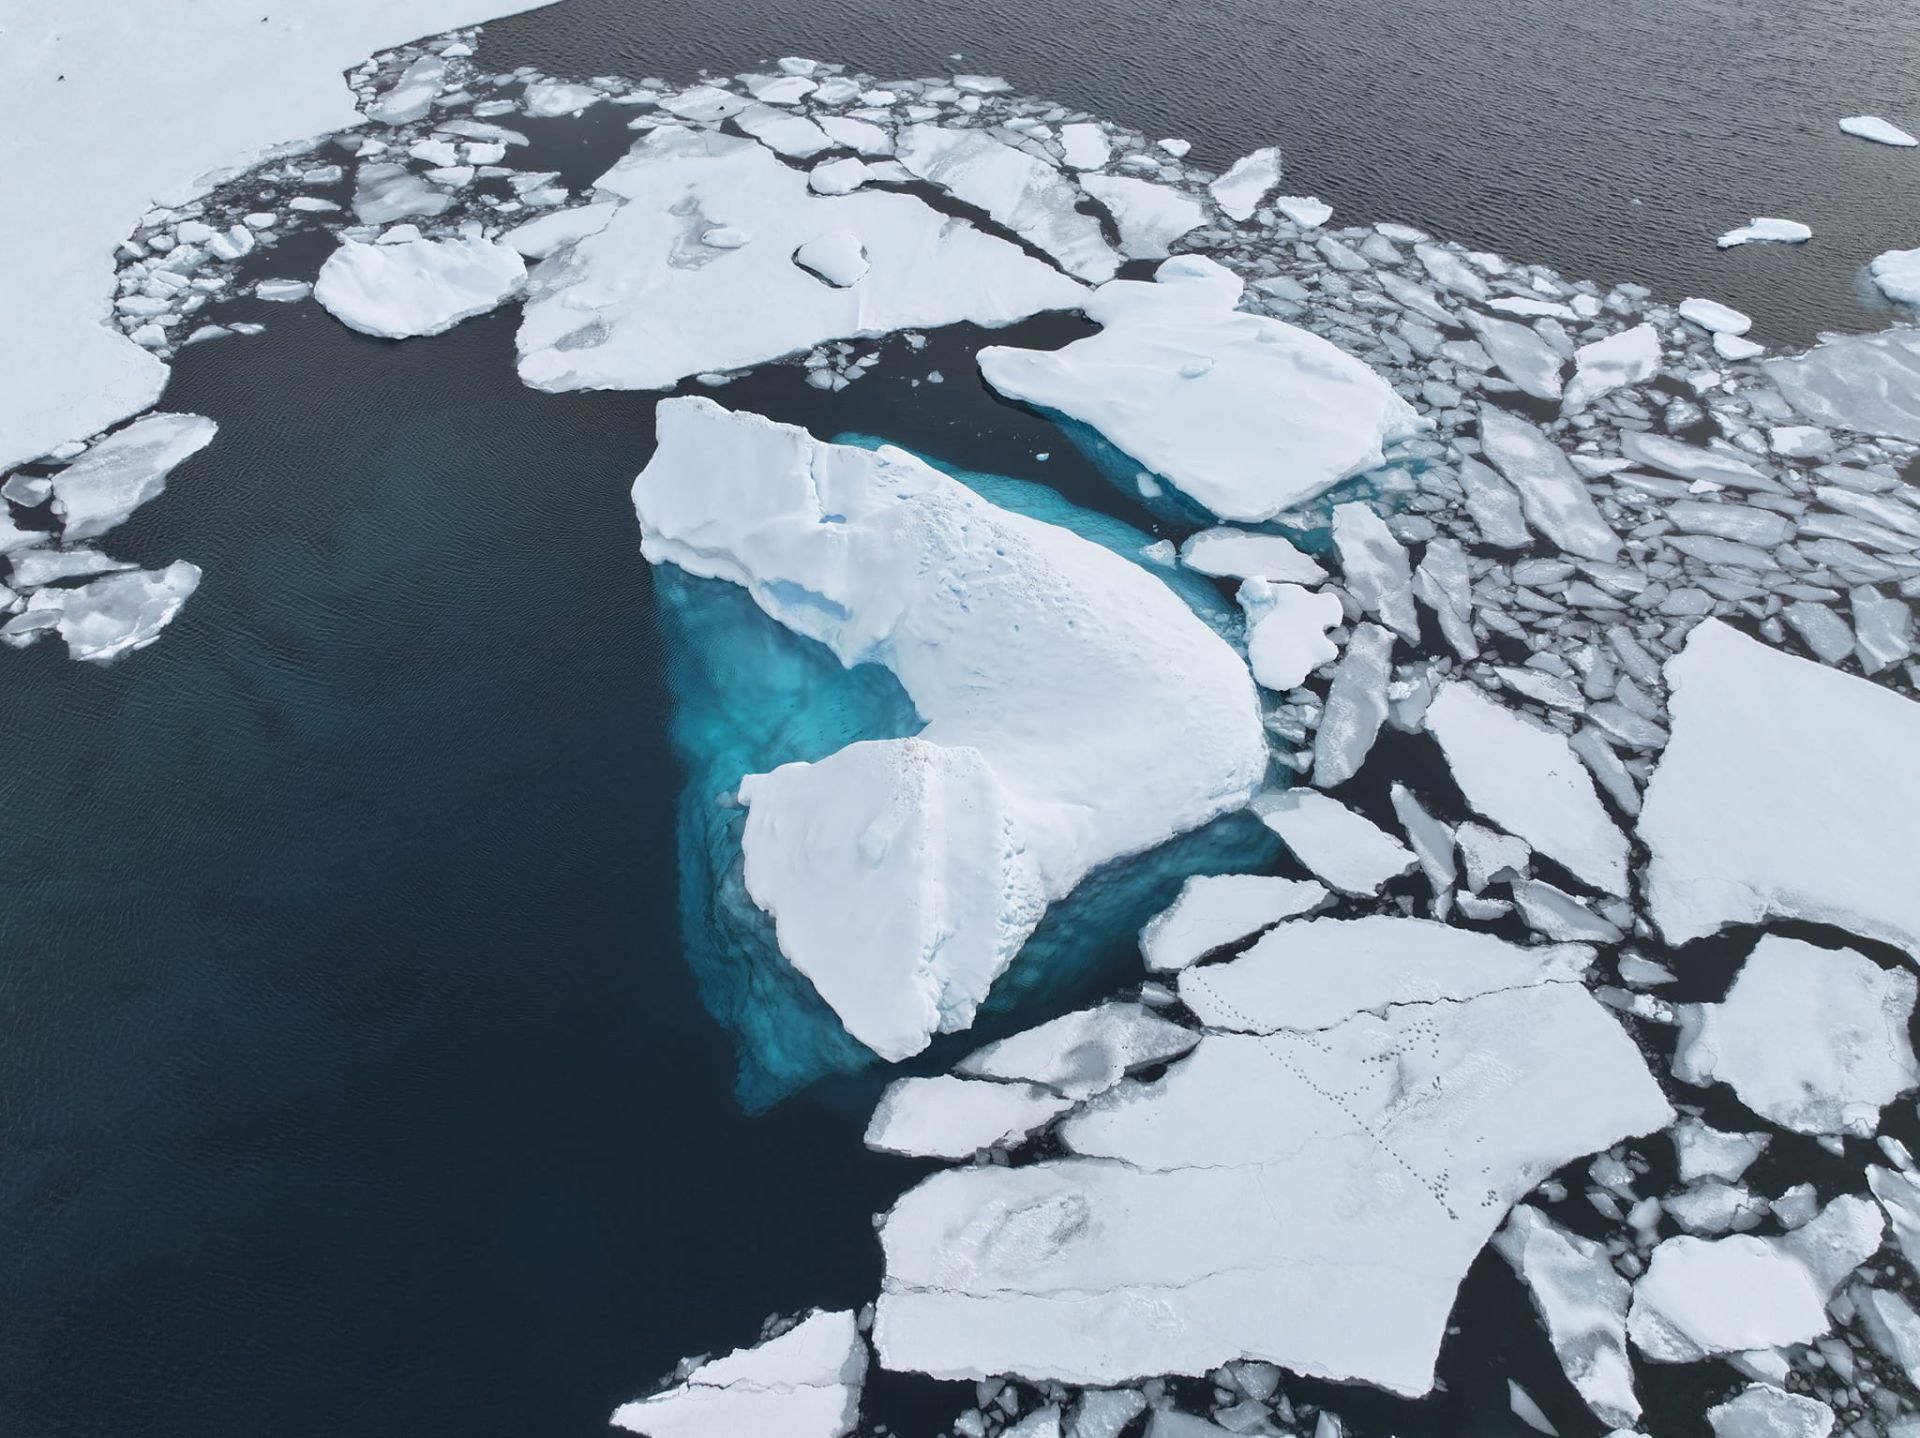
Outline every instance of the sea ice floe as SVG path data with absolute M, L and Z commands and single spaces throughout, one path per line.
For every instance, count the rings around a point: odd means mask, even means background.
M 863 1140 L 870 1149 L 910 1156 L 964 1159 L 983 1149 L 1020 1142 L 1070 1107 L 1075 1100 L 1034 1083 L 990 1081 L 945 1075 L 900 1078 L 887 1087 L 872 1115 Z
M 36 547 L 18 549 L 10 554 L 10 583 L 14 590 L 29 590 L 60 581 L 131 568 L 128 562 L 114 559 L 94 549 L 83 546 L 75 548 L 48 549 Z
M 1080 186 L 1112 215 L 1124 259 L 1166 259 L 1174 242 L 1204 224 L 1207 212 L 1199 202 L 1175 188 L 1149 180 L 1126 175 L 1088 174 L 1080 176 Z
M 1870 335 L 1830 336 L 1804 354 L 1765 361 L 1766 372 L 1797 411 L 1816 424 L 1863 433 L 1887 435 L 1920 443 L 1920 329 L 1897 328 Z
M 1258 577 L 1244 580 L 1238 595 L 1247 616 L 1247 644 L 1249 665 L 1257 684 L 1280 693 L 1299 687 L 1310 673 L 1338 657 L 1339 649 L 1326 634 L 1344 621 L 1343 605 L 1336 594 L 1312 591 L 1295 584 L 1274 584 Z
M 1245 221 L 1251 218 L 1268 193 L 1279 183 L 1283 159 L 1277 147 L 1266 147 L 1254 151 L 1238 160 L 1226 171 L 1210 183 L 1209 190 L 1222 212 L 1235 221 Z
M 1697 297 L 1683 300 L 1676 309 L 1682 318 L 1711 333 L 1744 336 L 1753 324 L 1751 317 L 1718 301 Z
M 348 239 L 322 264 L 313 292 L 318 303 L 351 329 L 378 337 L 398 339 L 439 334 L 463 320 L 492 310 L 521 289 L 527 274 L 521 255 L 509 245 L 475 236 L 367 244 Z
M 1335 506 L 1331 515 L 1331 537 L 1345 587 L 1359 608 L 1410 643 L 1417 643 L 1420 636 L 1408 554 L 1376 509 L 1366 503 L 1352 502 Z
M 814 764 L 796 763 L 742 781 L 746 889 L 773 916 L 782 952 L 813 983 L 855 1038 L 890 1059 L 917 1052 L 935 1031 L 960 1029 L 1046 909 L 1096 865 L 1147 849 L 1245 804 L 1269 763 L 1253 685 L 1241 658 L 1151 573 L 1067 531 L 998 509 L 905 452 L 820 444 L 802 431 L 695 399 L 673 399 L 657 406 L 658 450 L 633 487 L 647 559 L 739 584 L 780 624 L 828 646 L 844 664 L 880 663 L 894 672 L 926 726 L 916 738 L 854 743 Z
M 762 1343 L 695 1366 L 676 1383 L 652 1397 L 621 1405 L 610 1417 L 611 1425 L 653 1438 L 846 1438 L 858 1425 L 860 1397 L 869 1361 L 867 1347 L 852 1312 L 816 1312 L 783 1334 Z
M 1855 951 L 1822 949 L 1800 940 L 1772 934 L 1764 936 L 1746 961 L 1724 1001 L 1683 1007 L 1675 1076 L 1695 1085 L 1726 1082 L 1749 1108 L 1783 1127 L 1809 1133 L 1870 1137 L 1878 1130 L 1880 1110 L 1895 1097 L 1920 1085 L 1920 1070 L 1907 1035 L 1918 984 L 1912 972 L 1885 969 Z
M 1275 583 L 1289 583 L 1311 587 L 1326 581 L 1326 569 L 1283 536 L 1218 527 L 1198 532 L 1180 544 L 1180 562 L 1200 573 L 1225 578 L 1262 578 Z
M 978 355 L 982 375 L 1001 394 L 1079 420 L 1218 516 L 1244 521 L 1262 521 L 1382 462 L 1384 445 L 1417 432 L 1422 422 L 1375 372 L 1331 343 L 1281 321 L 1237 311 L 1244 285 L 1235 274 L 1205 257 L 1186 256 L 1162 264 L 1153 282 L 1114 281 L 1095 290 L 1081 306 L 1102 331 L 1053 352 L 989 346 Z
M 1288 918 L 1310 912 L 1330 901 L 1329 891 L 1320 883 L 1246 874 L 1196 876 L 1186 880 L 1175 903 L 1151 920 L 1141 934 L 1140 947 L 1148 969 L 1160 972 L 1181 970 L 1213 951 L 1251 937 Z
M 1522 393 L 1544 400 L 1562 399 L 1564 357 L 1546 344 L 1531 326 L 1470 311 L 1465 314 L 1466 321 L 1498 368 Z
M 1722 234 L 1716 243 L 1719 248 L 1730 248 L 1751 243 L 1767 242 L 1796 244 L 1805 242 L 1813 236 L 1810 227 L 1800 222 L 1771 217 L 1756 217 L 1747 224 Z
M 202 571 L 188 561 L 177 561 L 160 570 L 131 570 L 109 573 L 77 587 L 48 586 L 32 591 L 25 610 L 0 627 L 0 638 L 16 644 L 31 642 L 47 629 L 57 629 L 74 659 L 104 663 L 152 644 L 198 586 Z
M 1628 842 L 1602 805 L 1590 776 L 1561 734 L 1529 716 L 1508 709 L 1471 684 L 1457 681 L 1441 685 L 1426 712 L 1424 725 L 1438 742 L 1470 807 L 1568 869 L 1576 877 L 1608 894 L 1626 894 Z
M 605 99 L 602 93 L 590 85 L 545 78 L 529 83 L 523 93 L 523 103 L 526 113 L 537 118 L 548 118 L 577 113 Z
M 1878 116 L 1863 115 L 1842 118 L 1838 123 L 1842 131 L 1848 134 L 1890 146 L 1909 147 L 1920 145 L 1920 140 L 1888 121 Z
M 653 129 L 597 183 L 596 198 L 622 201 L 605 227 L 542 263 L 533 274 L 518 340 L 520 377 L 536 389 L 669 388 L 688 376 L 751 366 L 827 342 L 962 322 L 1001 326 L 1042 310 L 1077 307 L 1086 291 L 1016 246 L 946 216 L 912 195 L 861 191 L 840 198 L 811 194 L 804 175 L 752 140 L 673 128 Z M 836 284 L 796 262 L 796 253 L 816 241 L 848 236 L 864 250 L 868 269 L 853 283 Z
M 1311 781 L 1321 789 L 1335 788 L 1358 772 L 1370 752 L 1388 715 L 1394 634 L 1377 624 L 1357 624 L 1335 669 L 1314 738 Z
M 1881 686 L 1767 647 L 1719 620 L 1707 619 L 1692 630 L 1682 650 L 1666 664 L 1673 732 L 1647 789 L 1638 831 L 1652 855 L 1646 878 L 1651 915 L 1670 944 L 1682 944 L 1726 926 L 1786 918 L 1810 919 L 1901 946 L 1920 959 L 1920 889 L 1905 880 L 1904 857 L 1920 851 L 1920 772 L 1906 760 L 1920 745 L 1920 707 Z
M 580 206 L 552 211 L 518 225 L 501 236 L 501 241 L 527 259 L 543 259 L 558 250 L 605 228 L 618 208 L 614 202 L 602 201 Z
M 1708 1356 L 1807 1342 L 1829 1331 L 1830 1323 L 1818 1281 L 1804 1264 L 1773 1242 L 1746 1234 L 1714 1239 L 1680 1236 L 1665 1240 L 1653 1250 L 1646 1272 L 1635 1282 L 1627 1328 L 1633 1344 L 1647 1359 L 1667 1363 L 1693 1362 Z
M 908 126 L 897 139 L 896 154 L 910 172 L 985 213 L 1044 252 L 1074 276 L 1094 283 L 1112 278 L 1120 261 L 1106 242 L 1096 219 L 1077 210 L 1078 193 L 1073 183 L 1051 165 L 980 130 L 944 128 L 934 123 Z
M 161 493 L 172 470 L 211 442 L 218 428 L 213 420 L 198 415 L 159 413 L 148 415 L 102 440 L 50 480 L 52 512 L 62 521 L 63 538 L 69 542 L 95 537 L 113 529 L 138 508 Z
M 1155 1013 L 1136 1001 L 1115 1001 L 1066 1015 L 986 1046 L 963 1059 L 954 1071 L 967 1077 L 1034 1084 L 1073 1101 L 1083 1101 L 1109 1089 L 1133 1071 L 1172 1060 L 1192 1049 L 1200 1035 Z
M 1061 127 L 1060 134 L 1064 164 L 1069 168 L 1079 170 L 1098 170 L 1106 165 L 1111 156 L 1111 145 L 1103 127 L 1097 123 L 1083 121 L 1067 123 Z
M 1658 372 L 1662 356 L 1659 333 L 1653 325 L 1643 323 L 1578 347 L 1574 354 L 1575 376 L 1566 386 L 1562 405 L 1564 413 L 1577 413 L 1603 396 L 1623 386 L 1644 384 Z
M 1276 833 L 1298 861 L 1322 881 L 1345 894 L 1374 895 L 1385 883 L 1414 867 L 1417 857 L 1405 845 L 1356 811 L 1317 791 L 1303 789 L 1263 795 L 1254 802 L 1255 813 Z
M 1382 997 L 1416 987 L 1433 945 L 1480 944 L 1489 972 L 1457 971 L 1453 987 L 1465 997 L 1356 1012 L 1330 1002 L 1314 1028 L 1230 1020 L 1153 1083 L 1129 1079 L 1060 1123 L 1058 1138 L 1073 1156 L 1025 1166 L 948 1170 L 907 1193 L 882 1222 L 886 1275 L 875 1321 L 876 1346 L 886 1366 L 956 1378 L 1008 1373 L 1100 1385 L 1158 1373 L 1204 1373 L 1232 1358 L 1258 1358 L 1314 1377 L 1363 1380 L 1406 1395 L 1425 1393 L 1459 1283 L 1512 1202 L 1565 1161 L 1665 1124 L 1671 1114 L 1633 1044 L 1585 989 L 1500 941 L 1412 921 L 1380 921 L 1376 982 L 1355 995 Z M 1345 985 L 1348 950 L 1299 959 L 1288 978 L 1302 994 Z M 1183 973 L 1183 993 L 1227 978 L 1238 961 Z
M 1706 1416 L 1716 1438 L 1828 1438 L 1835 1425 L 1835 1413 L 1825 1402 L 1799 1394 L 1792 1394 L 1772 1384 L 1754 1383 L 1733 1398 L 1711 1408 Z
M 1637 1424 L 1642 1411 L 1627 1350 L 1626 1322 L 1632 1286 L 1615 1271 L 1606 1246 L 1554 1225 L 1539 1209 L 1524 1204 L 1515 1208 L 1504 1229 L 1493 1240 L 1493 1247 L 1508 1261 L 1526 1286 L 1564 1372 L 1599 1420 L 1615 1429 L 1630 1429 Z
M 1870 262 L 1869 269 L 1875 283 L 1888 298 L 1910 305 L 1920 305 L 1920 248 L 1885 252 Z
M 1619 555 L 1621 542 L 1594 501 L 1584 481 L 1557 444 L 1533 424 L 1493 404 L 1481 404 L 1479 411 L 1482 445 L 1488 459 L 1519 495 L 1526 521 L 1532 529 L 1569 554 L 1609 562 Z

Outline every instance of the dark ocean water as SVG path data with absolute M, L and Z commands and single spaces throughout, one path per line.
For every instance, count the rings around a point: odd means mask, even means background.
M 644 562 L 626 489 L 650 451 L 652 395 L 535 395 L 512 376 L 512 310 L 403 346 L 357 337 L 314 308 L 234 304 L 269 332 L 185 351 L 163 404 L 216 417 L 220 438 L 114 538 L 113 551 L 146 562 L 193 558 L 207 578 L 158 646 L 106 670 L 68 663 L 53 646 L 0 657 L 0 813 L 0 1431 L 6 1438 L 587 1435 L 683 1354 L 750 1342 L 766 1313 L 867 1301 L 879 1281 L 870 1218 L 924 1169 L 859 1147 L 872 1076 L 836 1079 L 755 1114 L 738 1101 L 734 1039 L 709 1014 L 684 942 L 679 809 L 688 768 L 672 727 L 701 678 L 699 636 L 673 624 Z M 1397 218 L 1571 272 L 1717 296 L 1755 312 L 1767 339 L 1884 322 L 1857 297 L 1854 272 L 1877 250 L 1914 243 L 1920 184 L 1913 157 L 1839 137 L 1834 116 L 1910 104 L 1920 33 L 1907 8 L 1858 0 L 1769 7 L 1708 0 L 1589 9 L 1450 4 L 1132 5 L 761 5 L 718 12 L 572 0 L 489 30 L 487 63 L 682 78 L 800 52 L 906 76 L 964 63 L 1128 124 L 1189 137 L 1209 162 L 1276 140 L 1289 150 L 1289 188 L 1319 191 L 1351 218 Z M 960 468 L 1043 482 L 1083 508 L 1154 528 L 1055 428 L 971 383 L 972 336 L 957 333 L 828 396 L 777 369 L 719 391 L 721 399 L 829 434 L 877 434 Z M 1335 1405 L 1406 1433 L 1510 1433 L 1505 1376 L 1519 1373 L 1566 1433 L 1592 1432 L 1497 1260 L 1477 1267 L 1459 1311 L 1475 1342 L 1448 1348 L 1448 1396 L 1416 1410 L 1357 1395 Z M 1117 941 L 991 1017 L 983 1034 L 1090 999 L 1131 968 Z M 970 1400 L 968 1389 L 892 1382 L 874 1402 L 907 1435 L 929 1434 Z M 1813 246 L 1714 253 L 1711 236 L 1757 212 L 1808 220 Z M 622 137 L 586 128 L 529 158 L 590 177 Z M 996 339 L 1057 344 L 1078 322 L 1051 318 Z

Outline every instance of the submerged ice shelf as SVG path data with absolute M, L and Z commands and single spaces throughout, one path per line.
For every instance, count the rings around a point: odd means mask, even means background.
M 823 445 L 801 431 L 690 398 L 658 406 L 658 449 L 633 490 L 648 559 L 743 585 L 763 610 L 850 664 L 874 661 L 893 671 L 927 726 L 913 737 L 871 740 L 743 780 L 745 881 L 756 903 L 773 915 L 782 950 L 863 1043 L 890 1059 L 918 1052 L 933 1033 L 963 1027 L 1046 909 L 1097 865 L 1150 847 L 1243 805 L 1268 764 L 1251 684 L 1242 661 L 1155 578 L 1071 534 L 991 507 L 954 481 L 902 452 Z M 1129 713 L 1129 725 L 1091 729 L 1074 721 L 1095 695 L 1097 710 Z

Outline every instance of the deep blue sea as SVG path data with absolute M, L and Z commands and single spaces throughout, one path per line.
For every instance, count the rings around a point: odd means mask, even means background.
M 649 572 L 626 491 L 650 452 L 654 395 L 538 395 L 513 376 L 513 309 L 397 346 L 352 334 L 316 308 L 236 302 L 221 317 L 265 320 L 265 335 L 185 350 L 162 404 L 216 418 L 219 441 L 115 536 L 115 552 L 145 563 L 192 558 L 207 577 L 157 646 L 109 669 L 72 664 L 51 644 L 0 662 L 0 1434 L 8 1438 L 584 1438 L 683 1355 L 751 1342 L 765 1314 L 867 1302 L 880 1278 L 870 1219 L 930 1166 L 868 1154 L 857 1140 L 879 1080 L 737 915 L 714 911 L 728 776 L 912 719 L 886 675 L 842 672 L 722 587 Z M 1578 274 L 1714 295 L 1754 312 L 1770 341 L 1885 323 L 1856 283 L 1866 257 L 1919 239 L 1920 169 L 1832 130 L 1835 115 L 1907 106 L 1920 65 L 1920 24 L 1892 0 L 1632 0 L 1611 8 L 1464 0 L 932 5 L 840 0 L 707 9 L 575 0 L 489 28 L 485 63 L 681 79 L 801 52 L 899 76 L 964 65 L 1133 126 L 1188 137 L 1211 164 L 1276 140 L 1288 150 L 1289 189 L 1322 193 L 1346 219 L 1397 219 Z M 954 331 L 829 395 L 776 367 L 718 392 L 721 401 L 835 434 L 903 443 L 1020 506 L 1114 537 L 1171 534 L 1040 417 L 996 401 L 972 377 L 977 334 Z M 1271 859 L 1260 833 L 1230 823 L 1092 889 L 1050 920 L 973 1036 L 935 1045 L 930 1068 L 974 1042 L 1089 1000 L 1135 974 L 1131 933 L 1185 872 Z M 1482 1260 L 1459 1309 L 1477 1342 L 1448 1347 L 1445 1394 L 1415 1409 L 1359 1393 L 1336 1404 L 1384 1433 L 1508 1434 L 1506 1375 L 1521 1375 L 1567 1434 L 1591 1433 L 1504 1265 Z M 870 1412 L 921 1438 L 972 1401 L 968 1386 L 880 1380 Z M 584 184 L 624 145 L 624 131 L 544 129 L 535 156 Z M 1711 237 L 1756 213 L 1807 219 L 1815 244 L 1715 253 Z M 1080 324 L 1057 316 L 994 335 L 997 342 L 1059 344 Z

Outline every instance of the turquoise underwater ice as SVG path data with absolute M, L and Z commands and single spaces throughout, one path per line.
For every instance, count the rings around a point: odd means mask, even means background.
M 677 820 L 682 947 L 708 1010 L 734 1037 L 739 1061 L 736 1094 L 744 1108 L 759 1111 L 818 1080 L 879 1065 L 878 1058 L 847 1035 L 833 1012 L 778 950 L 771 921 L 745 894 L 740 845 L 745 812 L 731 798 L 742 777 L 790 762 L 817 760 L 853 741 L 916 733 L 923 723 L 892 674 L 875 664 L 844 668 L 825 646 L 791 632 L 761 612 L 743 588 L 662 565 L 653 573 L 675 709 L 669 733 L 681 767 Z M 1240 814 L 1095 872 L 1048 914 L 984 1005 L 975 1027 L 985 1034 L 1040 1020 L 1075 1000 L 1095 978 L 1121 982 L 1138 968 L 1136 933 L 1189 876 L 1270 866 L 1279 853 L 1278 841 L 1250 815 Z M 1076 506 L 1043 484 L 939 466 L 996 505 L 1065 527 L 1134 561 L 1165 580 L 1204 620 L 1223 632 L 1236 632 L 1239 612 L 1209 579 L 1142 559 L 1150 536 L 1117 519 Z M 876 448 L 886 441 L 845 434 L 835 441 Z

